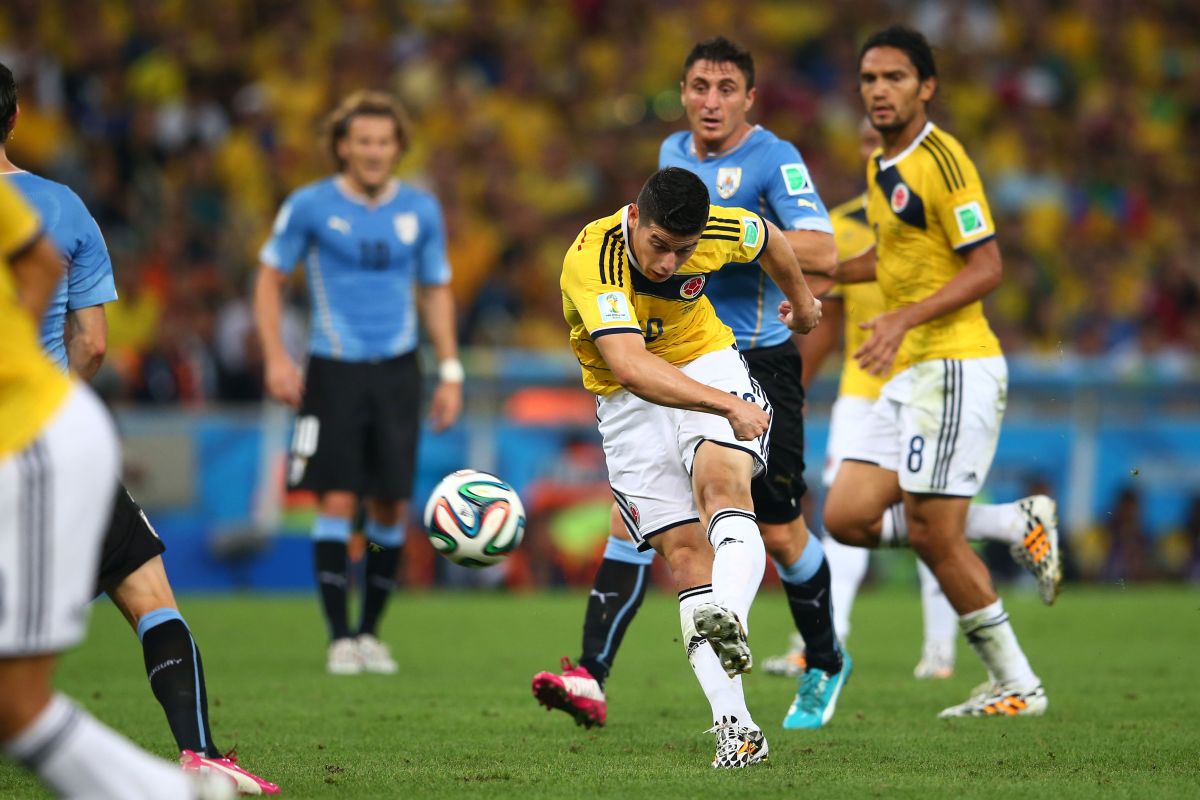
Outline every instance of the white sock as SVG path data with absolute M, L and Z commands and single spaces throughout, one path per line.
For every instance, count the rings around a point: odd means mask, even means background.
M 708 538 L 714 549 L 714 560 L 712 573 L 714 601 L 735 612 L 748 633 L 749 629 L 749 613 L 765 571 L 766 551 L 752 511 L 727 507 L 713 514 L 707 532 Z
M 966 538 L 972 541 L 996 541 L 1010 544 L 1022 541 L 1025 534 L 1025 522 L 1016 503 L 1001 504 L 971 504 L 968 509 L 966 524 Z M 907 521 L 902 504 L 894 504 L 884 513 L 881 537 L 881 547 L 908 547 Z
M 98 721 L 61 694 L 56 694 L 35 721 L 14 738 L 3 744 L 5 753 L 35 772 L 52 791 L 63 797 L 85 797 L 91 800 L 149 800 L 161 798 L 190 798 L 193 794 L 192 785 L 178 766 L 150 755 Z
M 945 596 L 936 578 L 926 565 L 918 559 L 917 565 L 920 582 L 924 625 L 924 641 L 926 645 L 936 645 L 940 647 L 949 647 L 951 652 L 954 650 L 958 633 L 958 615 Z
M 711 586 L 700 586 L 679 592 L 680 618 L 684 644 L 689 662 L 704 693 L 710 704 L 714 725 L 724 717 L 736 718 L 739 724 L 755 727 L 745 702 L 741 676 L 730 679 L 726 674 L 717 655 L 706 639 L 697 633 L 693 618 L 693 611 L 699 604 L 716 602 Z
M 842 645 L 847 642 L 851 627 L 850 618 L 855 598 L 867 571 L 870 551 L 865 548 L 849 546 L 836 541 L 832 536 L 827 534 L 822 543 L 831 575 L 831 598 L 833 611 L 835 632 Z
M 969 642 L 983 662 L 993 680 L 1003 684 L 1013 684 L 1026 687 L 1040 683 L 1018 643 L 1007 614 L 1003 610 L 1002 601 L 998 600 L 992 604 L 964 615 L 960 619 L 960 625 Z

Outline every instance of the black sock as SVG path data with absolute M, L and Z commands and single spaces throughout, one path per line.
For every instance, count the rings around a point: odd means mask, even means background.
M 395 588 L 396 582 L 396 573 L 401 551 L 399 547 L 387 547 L 368 541 L 365 563 L 365 585 L 363 605 L 359 634 L 376 635 L 377 626 L 387 602 Z
M 334 540 L 319 540 L 314 543 L 314 556 L 316 577 L 323 610 L 330 632 L 332 641 L 351 636 L 347 619 L 347 590 L 349 579 L 349 569 L 346 543 Z
M 141 634 L 145 666 L 152 691 L 165 712 L 170 727 L 180 750 L 187 749 L 209 757 L 219 757 L 221 753 L 213 742 L 209 724 L 206 688 L 200 652 L 183 620 L 176 613 L 164 620 L 145 629 Z
M 803 637 L 806 645 L 806 659 L 809 667 L 817 667 L 829 673 L 839 672 L 842 667 L 842 656 L 834 632 L 830 586 L 831 581 L 828 563 L 823 559 L 816 574 L 800 585 L 782 581 L 796 627 Z
M 583 629 L 583 652 L 578 663 L 587 669 L 603 687 L 625 633 L 644 599 L 648 578 L 649 566 L 629 563 L 607 558 L 600 563 L 589 599 Z

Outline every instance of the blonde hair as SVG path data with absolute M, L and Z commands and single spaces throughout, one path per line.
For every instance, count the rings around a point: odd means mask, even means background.
M 339 156 L 337 151 L 339 143 L 347 136 L 351 121 L 357 116 L 372 116 L 387 117 L 393 121 L 396 138 L 402 152 L 407 149 L 410 141 L 411 123 L 402 105 L 392 96 L 381 91 L 361 90 L 351 94 L 342 101 L 326 120 L 324 135 L 331 155 L 340 172 L 345 166 L 344 161 Z

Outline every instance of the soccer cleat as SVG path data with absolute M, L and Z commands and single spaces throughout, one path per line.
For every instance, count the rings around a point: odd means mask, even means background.
M 356 640 L 351 638 L 339 638 L 330 644 L 327 655 L 327 672 L 334 675 L 349 675 L 360 674 L 364 669 L 364 664 Z
M 955 663 L 955 645 L 954 641 L 946 642 L 934 642 L 926 641 L 923 647 L 921 658 L 913 672 L 915 679 L 948 679 L 954 675 Z
M 537 673 L 532 680 L 532 692 L 538 702 L 548 710 L 559 709 L 571 715 L 577 724 L 588 728 L 605 725 L 606 719 L 606 699 L 602 688 L 586 668 L 572 665 L 569 658 L 563 657 L 561 661 L 562 673 L 556 674 L 545 671 Z
M 223 778 L 224 782 L 234 787 L 238 795 L 254 796 L 263 795 L 276 795 L 280 793 L 279 787 L 254 775 L 238 765 L 235 749 L 218 758 L 210 758 L 189 750 L 182 750 L 180 757 L 181 768 L 186 772 Z
M 1016 502 L 1025 522 L 1025 533 L 1021 542 L 1012 544 L 1010 550 L 1013 558 L 1032 573 L 1038 582 L 1040 596 L 1046 605 L 1052 605 L 1061 589 L 1062 569 L 1059 547 L 1058 524 L 1055 501 L 1046 495 L 1032 495 Z
M 392 657 L 388 646 L 369 634 L 360 634 L 357 639 L 357 650 L 364 671 L 379 674 L 395 674 L 398 670 L 398 666 Z
M 735 613 L 719 605 L 708 603 L 697 605 L 693 611 L 693 623 L 698 634 L 708 641 L 718 656 L 722 666 L 730 678 L 752 671 L 752 658 L 746 637 L 745 630 Z
M 807 666 L 803 638 L 797 633 L 792 633 L 789 650 L 786 654 L 768 657 L 763 660 L 761 667 L 765 674 L 782 677 L 797 678 L 803 673 Z
M 765 737 L 761 730 L 738 725 L 736 717 L 729 717 L 715 723 L 706 733 L 716 733 L 716 749 L 714 758 L 711 764 L 712 768 L 732 769 L 743 768 L 752 764 L 767 761 L 769 750 Z
M 838 673 L 830 674 L 817 667 L 809 667 L 800 678 L 796 694 L 783 722 L 783 729 L 818 729 L 826 724 L 834 714 L 840 694 L 852 670 L 852 662 L 848 654 L 842 652 L 843 667 Z
M 976 692 L 965 702 L 945 709 L 939 713 L 938 718 L 1039 716 L 1045 713 L 1048 703 L 1046 694 L 1041 684 L 1029 687 L 1006 686 L 1002 684 L 991 684 L 982 691 Z

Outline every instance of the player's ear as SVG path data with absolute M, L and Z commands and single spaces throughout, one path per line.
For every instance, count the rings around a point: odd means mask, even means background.
M 919 99 L 923 102 L 927 103 L 931 101 L 936 93 L 937 89 L 937 80 L 936 76 L 930 76 L 922 81 L 919 93 Z
M 639 210 L 636 203 L 630 204 L 627 216 L 629 229 L 632 232 L 636 231 L 639 218 Z
M 756 96 L 756 88 L 752 88 L 747 91 L 746 100 L 744 107 L 744 111 L 748 112 L 753 106 Z

